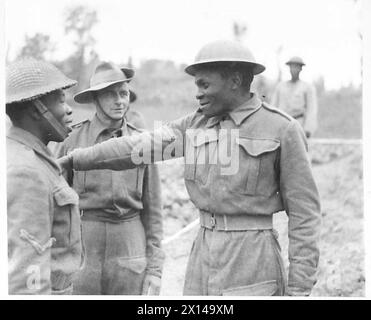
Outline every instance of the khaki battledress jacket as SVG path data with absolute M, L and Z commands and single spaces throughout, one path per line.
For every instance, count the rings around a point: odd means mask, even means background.
M 49 150 L 37 137 L 22 129 L 12 126 L 7 133 L 7 206 L 8 228 L 8 265 L 9 294 L 70 294 L 72 290 L 72 279 L 74 274 L 83 265 L 83 256 L 80 218 L 78 206 L 78 197 L 75 191 L 69 187 L 62 175 L 61 170 Z

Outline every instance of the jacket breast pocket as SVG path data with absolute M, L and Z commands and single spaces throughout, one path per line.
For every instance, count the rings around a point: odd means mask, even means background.
M 251 195 L 270 195 L 277 187 L 277 182 L 275 168 L 275 163 L 277 156 L 277 151 L 280 146 L 280 141 L 273 139 L 267 139 L 243 137 L 240 136 L 236 141 L 239 147 L 239 173 L 233 177 L 235 189 L 240 193 Z
M 56 240 L 55 247 L 63 247 L 73 245 L 81 240 L 80 216 L 78 207 L 78 203 L 79 199 L 77 193 L 71 188 L 67 185 L 59 186 L 54 189 L 53 194 L 54 199 L 55 203 L 53 224 L 52 231 L 52 235 Z
M 185 158 L 185 165 L 184 178 L 187 180 L 194 180 L 202 184 L 206 184 L 208 180 L 211 167 L 217 164 L 217 148 L 218 140 L 217 136 L 211 135 L 210 137 L 202 135 L 199 136 L 187 146 L 187 152 Z

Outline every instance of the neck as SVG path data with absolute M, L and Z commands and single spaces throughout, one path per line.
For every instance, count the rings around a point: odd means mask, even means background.
M 235 98 L 233 110 L 237 108 L 243 104 L 245 103 L 252 98 L 253 94 L 249 91 L 244 91 L 246 92 L 240 92 L 242 93 Z
M 99 120 L 103 123 L 106 128 L 117 128 L 121 127 L 122 123 L 124 119 L 119 119 L 117 120 L 109 118 L 108 116 L 98 110 L 96 114 Z

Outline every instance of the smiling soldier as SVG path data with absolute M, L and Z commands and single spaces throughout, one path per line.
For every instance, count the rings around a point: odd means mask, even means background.
M 124 295 L 159 294 L 161 274 L 164 254 L 161 248 L 162 230 L 161 199 L 160 182 L 157 167 L 151 165 L 121 172 L 106 170 L 99 170 L 87 172 L 71 172 L 67 175 L 71 177 L 73 187 L 79 195 L 82 218 L 83 238 L 85 242 L 87 259 L 85 269 L 79 273 L 74 284 L 74 294 L 119 294 Z M 135 135 L 142 131 L 127 121 L 125 116 L 129 106 L 129 83 L 134 75 L 134 70 L 127 68 L 119 68 L 114 64 L 103 62 L 97 66 L 91 79 L 89 88 L 75 95 L 75 102 L 82 104 L 93 103 L 97 111 L 93 118 L 76 125 L 69 138 L 57 149 L 57 156 L 62 156 L 76 148 L 87 147 L 114 137 Z
M 162 159 L 185 156 L 185 182 L 191 200 L 199 210 L 201 226 L 190 253 L 184 287 L 184 295 L 309 295 L 315 282 L 319 253 L 318 247 L 320 220 L 320 205 L 318 193 L 308 158 L 306 137 L 299 123 L 293 118 L 261 101 L 256 94 L 250 92 L 250 86 L 254 76 L 264 71 L 265 67 L 255 61 L 250 51 L 238 43 L 227 41 L 217 41 L 206 45 L 200 50 L 195 62 L 184 70 L 194 77 L 198 89 L 196 97 L 200 105 L 197 111 L 181 119 L 173 121 L 149 134 L 142 134 L 135 137 L 123 137 L 86 149 L 76 150 L 60 161 L 63 166 L 72 166 L 77 170 L 89 170 L 101 168 L 127 169 L 137 165 L 138 153 L 149 155 L 148 159 L 158 152 L 162 153 Z M 289 257 L 288 284 L 281 257 L 276 233 L 272 225 L 273 214 L 284 209 L 288 215 Z M 231 162 L 238 164 L 235 174 L 223 173 L 223 166 L 217 156 L 230 150 Z M 172 143 L 181 145 L 183 141 L 187 141 L 181 150 L 176 149 L 175 154 L 166 150 Z M 188 139 L 190 129 L 197 129 L 198 134 Z M 161 143 L 157 143 L 158 136 L 162 137 Z M 145 144 L 153 147 L 146 149 Z

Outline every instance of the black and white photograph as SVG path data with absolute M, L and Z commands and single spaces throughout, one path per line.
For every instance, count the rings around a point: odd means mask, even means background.
M 173 298 L 194 299 L 198 297 L 248 299 L 254 298 L 287 299 L 366 298 L 366 248 L 364 148 L 364 69 L 365 10 L 368 0 L 192 0 L 186 1 L 104 0 L 4 0 L 4 15 L 4 120 L 4 188 L 2 275 L 1 295 L 11 299 L 69 295 L 72 299 L 111 298 L 120 299 Z

